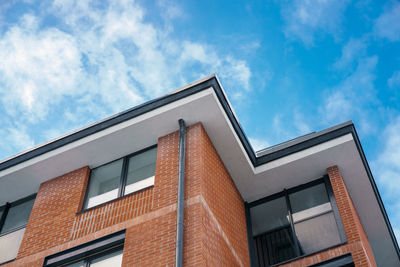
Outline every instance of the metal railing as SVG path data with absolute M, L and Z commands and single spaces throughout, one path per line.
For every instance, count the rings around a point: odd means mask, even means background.
M 261 234 L 254 237 L 254 245 L 258 266 L 261 267 L 273 265 L 290 259 L 296 257 L 296 254 L 291 227 L 288 225 Z

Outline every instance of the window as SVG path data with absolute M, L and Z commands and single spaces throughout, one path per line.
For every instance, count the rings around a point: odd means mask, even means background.
M 10 203 L 0 207 L 0 264 L 14 259 L 16 258 L 25 230 L 26 225 L 28 221 L 35 199 L 35 195 L 32 195 L 23 199 Z
M 69 249 L 50 256 L 46 257 L 43 266 L 50 267 L 58 266 L 73 267 L 106 267 L 110 266 L 117 267 L 122 265 L 123 247 L 125 236 L 125 230 L 122 231 L 118 232 Z
M 346 241 L 343 228 L 328 178 L 325 178 L 291 189 L 284 191 L 249 204 L 252 237 L 255 260 L 260 267 L 274 265 L 304 255 L 310 254 L 342 243 Z
M 28 221 L 34 202 L 36 194 L 31 196 L 27 197 L 11 203 L 8 203 L 0 208 L 0 236 L 7 233 L 12 232 L 25 227 Z
M 154 178 L 156 162 L 157 148 L 153 146 L 153 147 L 137 152 L 133 154 L 98 167 L 91 170 L 84 208 L 87 209 L 128 194 L 132 193 L 150 186 L 154 185 Z
M 89 257 L 83 260 L 76 262 L 68 264 L 61 266 L 70 267 L 90 267 L 88 266 L 95 267 L 107 267 L 111 266 L 116 267 L 121 266 L 122 262 L 122 248 L 120 248 L 115 251 L 109 252 L 110 251 L 104 252 L 100 256 L 96 255 L 96 257 Z

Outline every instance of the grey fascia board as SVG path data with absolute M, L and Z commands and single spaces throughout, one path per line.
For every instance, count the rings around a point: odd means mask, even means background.
M 258 166 L 294 153 L 298 152 L 311 147 L 328 141 L 333 139 L 347 134 L 352 132 L 354 128 L 353 122 L 349 121 L 319 132 L 309 134 L 282 144 L 272 147 L 272 149 L 266 149 L 257 154 L 255 166 Z
M 117 114 L 93 124 L 82 129 L 71 133 L 53 141 L 46 143 L 31 150 L 18 154 L 14 157 L 8 158 L 0 162 L 0 171 L 4 170 L 28 160 L 36 157 L 53 150 L 103 130 L 151 111 L 158 108 L 206 89 L 213 87 L 215 91 L 218 91 L 219 86 L 216 82 L 215 76 L 211 76 L 207 79 L 204 79 L 190 87 L 182 90 L 178 89 L 176 93 L 168 94 L 152 100 Z M 227 112 L 228 116 L 229 112 Z
M 270 154 L 279 150 L 281 150 L 291 146 L 293 146 L 306 141 L 336 130 L 353 124 L 352 121 L 348 121 L 338 125 L 328 128 L 318 132 L 314 132 L 298 137 L 270 147 L 260 150 L 256 152 L 257 157 L 261 157 L 265 155 Z

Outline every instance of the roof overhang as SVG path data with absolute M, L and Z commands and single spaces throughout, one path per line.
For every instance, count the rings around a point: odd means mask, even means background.
M 279 145 L 255 153 L 249 143 L 217 78 L 213 75 L 162 97 L 121 113 L 0 162 L 0 205 L 37 192 L 39 185 L 43 182 L 84 166 L 95 167 L 157 143 L 158 138 L 178 130 L 178 120 L 183 118 L 188 126 L 201 121 L 236 185 L 244 200 L 250 202 L 288 188 L 314 180 L 326 174 L 326 168 L 334 165 L 338 165 L 370 242 L 379 266 L 393 266 L 400 265 L 399 256 L 399 249 L 389 221 L 353 124 L 349 122 L 317 133 L 313 133 Z

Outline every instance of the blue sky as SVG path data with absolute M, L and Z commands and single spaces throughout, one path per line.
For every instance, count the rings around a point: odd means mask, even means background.
M 396 234 L 400 239 L 400 95 L 400 1 L 394 1 L 251 1 L 111 1 L 0 1 L 0 125 L 0 158 L 5 158 L 113 114 L 149 100 L 212 73 L 217 73 L 248 137 L 255 148 L 260 149 L 314 131 L 320 130 L 351 119 L 355 124 Z

